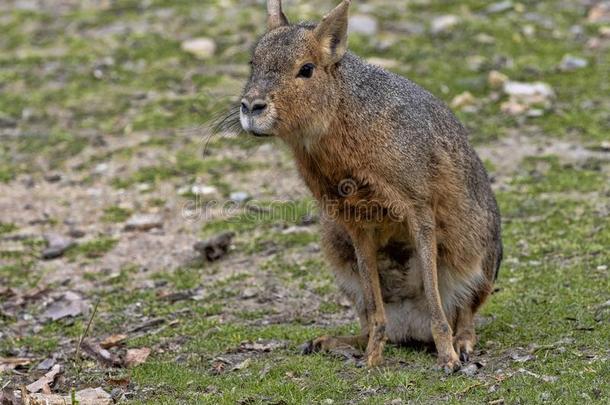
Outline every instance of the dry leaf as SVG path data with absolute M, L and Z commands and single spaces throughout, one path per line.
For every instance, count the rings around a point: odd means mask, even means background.
M 232 364 L 227 360 L 223 358 L 219 357 L 215 359 L 214 359 L 211 366 L 211 372 L 216 375 L 222 374 L 226 369 L 227 365 L 228 365 Z
M 16 357 L 12 357 L 6 358 L 0 357 L 0 372 L 12 370 L 16 368 L 16 367 L 29 365 L 31 363 L 31 359 L 25 358 Z
M 152 349 L 144 347 L 146 348 L 134 349 L 128 349 L 125 359 L 125 363 L 126 367 L 134 367 L 145 362 L 150 354 Z
M 117 346 L 123 342 L 124 340 L 128 338 L 128 336 L 124 334 L 117 334 L 106 337 L 104 340 L 100 341 L 100 346 L 105 349 L 108 349 Z
M 79 405 L 109 405 L 113 403 L 111 396 L 101 388 L 89 388 L 75 392 L 75 398 L 78 402 Z M 42 394 L 38 393 L 28 394 L 26 392 L 24 397 L 22 394 L 23 402 L 24 404 L 37 405 L 64 405 L 72 403 L 71 396 L 69 395 L 64 396 L 56 394 Z
M 31 393 L 35 393 L 41 390 L 46 390 L 44 391 L 50 392 L 49 385 L 52 385 L 56 377 L 62 370 L 61 365 L 57 364 L 51 368 L 52 369 L 36 381 L 26 386 L 27 391 Z

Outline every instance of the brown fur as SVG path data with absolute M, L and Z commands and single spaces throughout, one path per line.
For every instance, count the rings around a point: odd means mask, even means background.
M 460 365 L 458 354 L 465 358 L 471 353 L 475 343 L 473 315 L 491 292 L 501 257 L 501 245 L 497 207 L 481 162 L 466 141 L 465 130 L 445 106 L 424 90 L 407 80 L 367 65 L 347 52 L 347 20 L 349 1 L 345 0 L 318 25 L 288 26 L 278 2 L 270 2 L 269 30 L 254 50 L 252 75 L 245 89 L 241 118 L 244 129 L 258 135 L 276 135 L 292 148 L 298 169 L 306 184 L 320 204 L 322 212 L 322 244 L 341 289 L 352 302 L 361 321 L 361 337 L 323 337 L 314 342 L 314 347 L 325 348 L 342 344 L 359 344 L 366 340 L 368 366 L 380 365 L 385 339 L 398 343 L 407 340 L 433 341 L 437 347 L 440 365 L 450 372 Z M 303 66 L 308 63 L 316 66 L 310 78 L 302 74 Z M 262 107 L 255 111 L 249 108 L 257 103 Z

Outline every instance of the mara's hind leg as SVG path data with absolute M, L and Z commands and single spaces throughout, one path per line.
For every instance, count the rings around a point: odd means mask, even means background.
M 361 332 L 359 335 L 339 336 L 333 336 L 325 335 L 317 338 L 307 344 L 304 350 L 304 354 L 309 354 L 313 352 L 324 351 L 329 351 L 338 348 L 350 346 L 362 351 L 366 349 L 368 341 L 368 323 L 364 314 L 360 314 L 359 316 L 361 328 Z
M 358 275 L 357 260 L 354 247 L 346 229 L 341 225 L 336 223 L 322 214 L 321 219 L 321 245 L 326 257 L 329 261 L 339 286 L 352 305 L 359 318 L 361 329 L 360 335 L 348 336 L 322 336 L 307 343 L 304 349 L 305 354 L 320 351 L 327 351 L 341 347 L 350 346 L 365 351 L 368 340 L 368 320 L 362 302 L 362 293 Z
M 459 309 L 457 313 L 456 328 L 454 339 L 454 347 L 459 356 L 462 361 L 468 361 L 474 349 L 477 339 L 475 330 L 474 317 L 476 312 L 488 297 L 493 289 L 493 271 L 487 271 L 488 279 L 479 288 L 477 292 L 474 296 L 471 303 Z
M 476 343 L 476 335 L 474 321 L 474 314 L 470 306 L 465 306 L 467 307 L 460 308 L 457 314 L 456 329 L 455 335 L 453 340 L 454 348 L 459 357 L 462 362 L 468 362 Z

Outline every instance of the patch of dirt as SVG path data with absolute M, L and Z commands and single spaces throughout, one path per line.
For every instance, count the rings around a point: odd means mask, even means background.
M 494 179 L 494 187 L 499 188 L 505 187 L 510 179 L 518 169 L 526 157 L 557 155 L 562 163 L 580 164 L 592 159 L 604 161 L 610 164 L 610 152 L 591 149 L 577 142 L 552 138 L 545 138 L 525 130 L 521 132 L 514 130 L 505 137 L 497 141 L 488 144 L 477 146 L 476 150 L 482 160 L 492 162 L 494 169 L 491 174 Z

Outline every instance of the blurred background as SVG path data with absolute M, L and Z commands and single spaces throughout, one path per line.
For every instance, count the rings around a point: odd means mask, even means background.
M 248 0 L 1 0 L 0 9 L 0 388 L 14 389 L 56 369 L 47 386 L 59 395 L 92 386 L 104 390 L 100 397 L 156 403 L 199 401 L 217 403 L 299 402 L 392 400 L 571 401 L 608 399 L 608 320 L 610 285 L 608 278 L 610 117 L 610 2 L 591 0 L 492 1 L 474 0 L 352 1 L 349 49 L 367 60 L 413 80 L 449 104 L 470 131 L 472 141 L 491 174 L 503 214 L 506 255 L 496 294 L 484 309 L 480 323 L 479 363 L 454 379 L 440 379 L 431 369 L 435 357 L 422 351 L 390 349 L 390 371 L 374 378 L 353 366 L 353 355 L 300 357 L 297 345 L 323 333 L 355 333 L 356 323 L 347 303 L 338 293 L 320 252 L 315 206 L 295 170 L 287 149 L 279 142 L 210 130 L 238 100 L 248 74 L 249 51 L 266 26 L 265 1 Z M 290 21 L 318 20 L 339 2 L 285 0 L 283 8 Z M 76 350 L 83 335 L 89 346 Z M 31 395 L 47 390 L 27 387 Z

